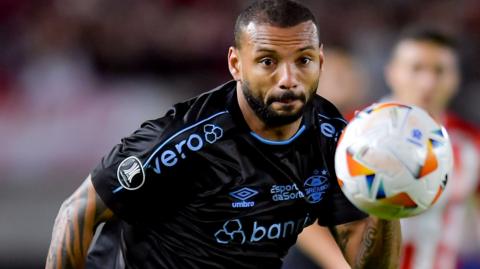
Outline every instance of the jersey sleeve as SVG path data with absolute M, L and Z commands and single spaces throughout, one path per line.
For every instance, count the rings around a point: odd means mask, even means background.
M 324 202 L 322 203 L 320 211 L 321 212 L 318 218 L 318 224 L 322 226 L 333 226 L 342 224 L 366 218 L 368 215 L 353 205 L 343 193 L 338 183 L 335 172 L 332 177 L 331 176 L 329 191 Z M 330 172 L 335 170 L 334 163 L 334 156 L 336 145 L 334 142 L 335 147 L 332 150 L 332 157 L 327 160 Z
M 318 218 L 318 224 L 322 226 L 333 226 L 342 224 L 366 218 L 369 215 L 358 209 L 348 200 L 340 189 L 339 185 L 335 182 L 331 182 L 330 191 L 327 198 L 321 206 L 321 212 Z
M 321 138 L 320 143 L 326 145 L 325 161 L 329 171 L 333 172 L 330 178 L 329 189 L 324 200 L 319 207 L 318 220 L 318 224 L 322 226 L 331 226 L 338 225 L 361 219 L 368 217 L 368 215 L 354 206 L 346 197 L 343 193 L 338 183 L 335 171 L 334 158 L 338 140 L 347 123 L 333 105 L 329 104 L 330 106 L 327 105 L 328 110 L 319 115 L 320 136 Z
M 153 190 L 157 187 L 155 181 L 158 181 L 158 176 L 145 166 L 145 164 L 155 147 L 159 142 L 168 124 L 165 118 L 146 122 L 130 136 L 122 139 L 108 154 L 104 156 L 96 168 L 92 171 L 91 176 L 93 185 L 96 191 L 105 204 L 119 217 L 125 220 L 130 221 L 138 220 L 141 215 L 148 215 L 147 209 L 153 198 Z

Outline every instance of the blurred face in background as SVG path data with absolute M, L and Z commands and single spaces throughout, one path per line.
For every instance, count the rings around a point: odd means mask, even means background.
M 459 85 L 459 70 L 456 53 L 450 48 L 428 41 L 404 40 L 399 43 L 395 49 L 390 63 L 386 69 L 386 80 L 393 93 L 393 98 L 400 102 L 416 105 L 422 107 L 435 117 L 439 117 L 445 110 L 449 102 L 456 92 Z
M 301 117 L 305 104 L 311 99 L 317 88 L 321 68 L 323 61 L 323 54 L 319 42 L 316 26 L 310 20 L 291 27 L 283 28 L 265 24 L 250 23 L 242 30 L 239 47 L 230 47 L 229 56 L 229 65 L 231 73 L 240 85 L 242 93 L 246 101 L 255 113 L 267 126 L 281 126 L 293 122 Z
M 360 62 L 347 52 L 339 49 L 325 49 L 325 66 L 320 79 L 319 82 L 317 93 L 331 102 L 343 113 L 346 114 L 360 108 L 367 103 L 369 86 L 368 76 L 364 71 Z

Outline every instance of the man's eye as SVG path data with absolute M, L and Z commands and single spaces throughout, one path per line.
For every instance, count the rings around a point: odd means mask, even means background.
M 303 57 L 300 59 L 300 63 L 305 65 L 311 62 L 312 60 L 310 58 L 306 57 Z
M 271 66 L 273 64 L 273 60 L 269 58 L 264 58 L 260 60 L 260 63 L 266 66 Z

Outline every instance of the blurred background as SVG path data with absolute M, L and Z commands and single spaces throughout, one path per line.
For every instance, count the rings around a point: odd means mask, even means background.
M 143 121 L 161 116 L 173 103 L 210 89 L 229 79 L 226 58 L 228 46 L 233 42 L 233 28 L 236 15 L 250 1 L 178 0 L 0 0 L 0 230 L 0 268 L 42 268 L 44 264 L 54 219 L 61 202 L 79 185 L 104 154 L 123 137 L 134 131 Z M 358 1 L 352 0 L 303 1 L 316 13 L 319 22 L 322 42 L 327 50 L 325 68 L 350 68 L 357 70 L 326 84 L 340 89 L 349 83 L 363 88 L 362 101 L 367 103 L 386 94 L 387 89 L 383 80 L 383 67 L 395 37 L 403 27 L 418 23 L 436 26 L 455 36 L 460 42 L 463 77 L 461 90 L 451 109 L 472 123 L 480 124 L 480 70 L 477 66 L 480 61 L 480 0 L 440 0 L 436 1 L 388 0 Z M 354 64 L 342 64 L 342 57 L 332 57 L 329 63 L 329 51 L 346 52 Z

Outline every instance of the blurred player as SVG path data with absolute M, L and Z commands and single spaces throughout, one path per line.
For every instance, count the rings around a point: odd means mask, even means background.
M 474 194 L 478 184 L 480 159 L 479 131 L 461 119 L 446 111 L 448 104 L 457 91 L 460 79 L 459 70 L 459 58 L 454 41 L 449 37 L 435 31 L 423 29 L 412 29 L 404 34 L 400 39 L 393 50 L 391 59 L 386 68 L 386 80 L 392 91 L 392 99 L 398 101 L 416 105 L 425 109 L 446 127 L 451 137 L 454 153 L 454 172 L 447 185 L 445 192 L 433 208 L 421 215 L 402 220 L 403 248 L 402 268 L 427 269 L 449 269 L 456 268 L 458 256 L 465 225 L 467 204 L 468 199 Z
M 360 107 L 366 106 L 369 99 L 370 82 L 367 75 L 362 68 L 361 62 L 346 50 L 338 48 L 327 48 L 325 51 L 325 65 L 318 85 L 317 94 L 325 98 L 334 104 L 344 116 L 348 118 Z
M 445 125 L 451 137 L 455 161 L 453 174 L 444 193 L 435 206 L 426 212 L 418 216 L 402 220 L 403 251 L 401 268 L 408 269 L 451 269 L 456 268 L 461 241 L 466 219 L 467 200 L 474 194 L 478 184 L 480 164 L 480 142 L 478 130 L 446 110 L 449 102 L 457 91 L 460 79 L 458 54 L 453 40 L 438 32 L 426 29 L 412 29 L 401 36 L 394 48 L 389 62 L 385 69 L 386 81 L 392 91 L 392 95 L 384 100 L 391 100 L 419 106 L 425 109 L 436 119 Z M 336 268 L 329 266 L 342 259 L 334 255 L 324 255 L 315 251 L 319 246 L 313 243 L 311 238 L 316 237 L 326 236 L 324 231 L 316 227 L 308 227 L 299 237 L 298 245 L 302 247 L 304 253 L 308 253 L 317 263 L 327 268 Z M 475 231 L 471 231 L 471 236 L 475 237 Z M 334 253 L 334 245 L 329 250 Z
M 280 268 L 283 257 L 302 229 L 316 221 L 321 225 L 330 227 L 350 263 L 357 268 L 397 268 L 400 243 L 400 226 L 398 221 L 389 221 L 367 216 L 348 202 L 336 183 L 333 159 L 337 138 L 345 123 L 333 105 L 315 94 L 323 62 L 323 54 L 315 18 L 307 8 L 293 1 L 256 1 L 239 15 L 235 29 L 235 45 L 229 49 L 228 62 L 230 72 L 235 80 L 185 102 L 177 104 L 164 117 L 146 122 L 131 136 L 126 138 L 109 153 L 80 187 L 62 206 L 55 222 L 46 268 L 83 268 L 95 226 L 105 221 L 107 228 L 114 225 L 113 234 L 100 234 L 111 240 L 99 240 L 116 246 L 103 246 L 106 251 L 99 251 L 97 268 L 107 263 L 115 268 L 249 268 Z M 315 180 L 320 174 L 328 180 L 318 184 Z M 117 257 L 116 249 L 120 249 L 121 262 L 114 263 Z

